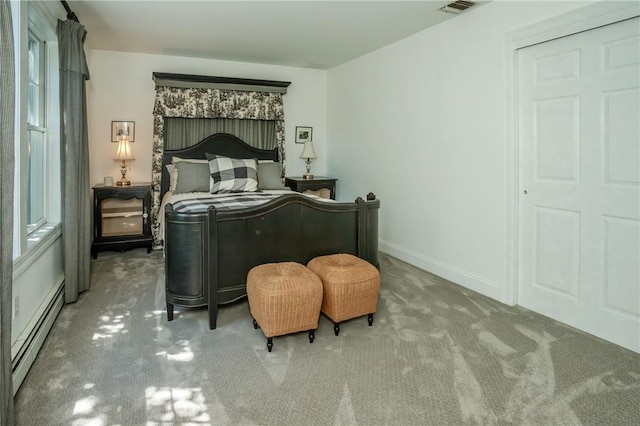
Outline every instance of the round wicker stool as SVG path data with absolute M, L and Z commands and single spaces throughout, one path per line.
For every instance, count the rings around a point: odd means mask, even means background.
M 267 338 L 267 348 L 270 353 L 273 346 L 272 337 L 302 331 L 309 331 L 309 342 L 313 343 L 315 330 L 317 329 L 323 292 L 321 280 L 316 275 L 303 265 L 293 262 L 284 262 L 259 265 L 250 270 L 247 277 L 247 292 L 254 328 L 260 327 Z
M 373 325 L 373 313 L 375 313 L 380 289 L 380 275 L 378 270 L 372 265 L 366 261 L 350 254 L 336 254 L 313 258 L 306 266 L 321 278 L 323 286 L 323 298 L 321 311 L 334 322 L 334 332 L 337 337 L 339 333 L 339 322 L 367 314 L 369 326 Z

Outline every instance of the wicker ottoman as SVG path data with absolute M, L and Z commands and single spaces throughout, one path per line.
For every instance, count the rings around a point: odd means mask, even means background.
M 313 343 L 315 330 L 317 329 L 323 293 L 322 283 L 316 275 L 303 265 L 293 262 L 284 262 L 259 265 L 250 270 L 247 277 L 247 292 L 250 309 L 253 320 L 254 328 L 260 327 L 267 338 L 267 348 L 270 353 L 273 346 L 272 337 L 302 331 L 309 331 L 309 342 Z
M 323 298 L 321 311 L 334 322 L 334 332 L 337 337 L 339 333 L 339 322 L 367 314 L 369 326 L 373 325 L 373 313 L 375 313 L 380 289 L 380 275 L 378 270 L 368 262 L 355 256 L 347 254 L 336 254 L 314 258 L 306 266 L 321 278 L 323 286 Z

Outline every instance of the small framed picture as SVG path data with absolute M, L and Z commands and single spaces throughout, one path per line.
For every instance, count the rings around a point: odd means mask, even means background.
M 112 121 L 111 132 L 111 142 L 118 142 L 120 136 L 126 136 L 130 142 L 135 142 L 135 121 Z
M 302 144 L 308 141 L 312 141 L 312 127 L 302 126 L 296 126 L 296 128 L 295 143 L 299 143 Z

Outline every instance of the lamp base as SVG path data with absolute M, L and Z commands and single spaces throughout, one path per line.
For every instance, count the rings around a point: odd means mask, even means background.
M 302 177 L 307 180 L 314 179 L 314 175 L 309 173 L 304 173 Z
M 130 181 L 126 179 L 126 170 L 127 172 L 126 164 L 125 160 L 122 160 L 121 169 L 121 179 L 116 182 L 116 186 L 128 186 L 132 185 Z

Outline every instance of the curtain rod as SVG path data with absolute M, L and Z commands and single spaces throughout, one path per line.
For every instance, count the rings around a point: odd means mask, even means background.
M 170 80 L 190 82 L 222 83 L 252 85 L 280 87 L 287 88 L 292 82 L 284 81 L 265 80 L 242 78 L 225 77 L 215 76 L 206 76 L 187 74 L 168 73 L 158 72 L 153 72 L 152 77 L 154 81 L 163 80 Z
M 80 23 L 80 22 L 76 14 L 71 9 L 66 0 L 60 0 L 65 9 L 67 13 L 67 19 L 69 19 L 77 22 Z
M 212 76 L 207 76 L 157 72 L 153 72 L 152 77 L 156 84 L 156 87 L 162 86 L 184 88 L 212 88 L 233 90 L 279 93 L 286 94 L 287 88 L 292 82 L 286 81 L 262 80 L 254 79 Z

